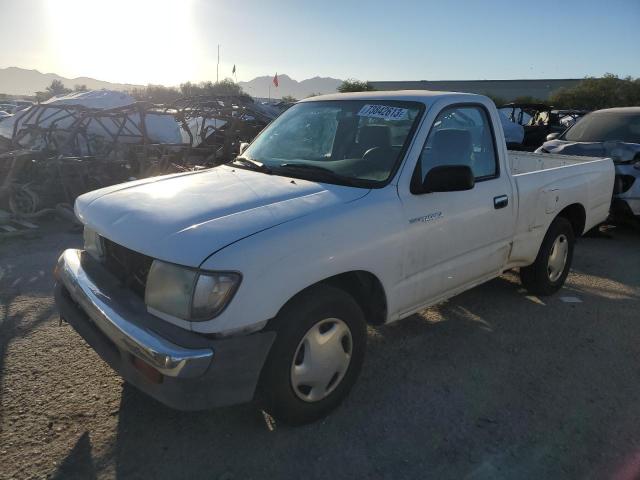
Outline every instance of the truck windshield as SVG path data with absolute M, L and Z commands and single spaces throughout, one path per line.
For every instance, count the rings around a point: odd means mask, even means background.
M 640 143 L 640 114 L 636 113 L 608 112 L 595 112 L 585 116 L 574 124 L 564 135 L 564 140 L 575 142 L 595 142 L 618 141 L 628 143 Z
M 252 144 L 242 155 L 249 160 L 262 163 L 269 173 L 291 176 L 368 188 L 383 185 L 394 173 L 409 143 L 424 108 L 422 104 L 414 102 L 372 100 L 363 101 L 317 101 L 300 103 L 293 106 L 274 121 Z

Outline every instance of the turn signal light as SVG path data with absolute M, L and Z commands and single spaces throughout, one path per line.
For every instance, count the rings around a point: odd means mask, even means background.
M 160 384 L 163 380 L 163 376 L 160 372 L 150 365 L 137 357 L 133 357 L 132 363 L 139 372 L 152 383 L 156 384 Z

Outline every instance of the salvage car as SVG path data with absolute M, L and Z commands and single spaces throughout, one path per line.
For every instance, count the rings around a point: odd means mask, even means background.
M 364 362 L 368 326 L 395 322 L 518 267 L 523 285 L 535 295 L 551 295 L 561 288 L 569 272 L 576 238 L 607 218 L 614 178 L 612 160 L 507 151 L 498 111 L 491 100 L 481 95 L 419 91 L 338 94 L 315 97 L 296 103 L 273 122 L 231 163 L 204 171 L 156 177 L 104 188 L 80 196 L 75 203 L 76 216 L 84 225 L 84 248 L 64 250 L 55 269 L 55 296 L 60 314 L 127 382 L 172 408 L 192 410 L 255 401 L 275 418 L 295 425 L 316 420 L 338 406 L 353 386 Z
M 17 108 L 16 104 L 5 103 L 0 103 L 0 110 L 5 112 L 9 114 L 14 114 Z
M 71 206 L 78 194 L 131 179 L 204 168 L 227 162 L 237 156 L 241 143 L 251 140 L 271 121 L 281 113 L 277 108 L 255 102 L 248 96 L 203 95 L 181 98 L 169 104 L 157 105 L 139 101 L 126 93 L 102 89 L 77 92 L 54 97 L 3 119 L 0 112 L 0 180 L 0 210 L 4 209 L 18 217 L 33 218 L 62 204 Z
M 612 206 L 612 214 L 619 219 L 633 218 L 640 219 L 640 107 L 625 107 L 599 110 L 591 113 L 582 118 L 571 128 L 562 134 L 550 134 L 545 143 L 536 151 L 540 153 L 553 153 L 612 158 L 615 164 L 616 176 Z
M 581 116 L 588 112 L 581 110 L 558 110 L 551 106 L 545 104 L 531 103 L 510 103 L 500 106 L 499 110 L 505 114 L 508 119 L 524 128 L 524 138 L 520 146 L 510 146 L 510 148 L 527 151 L 533 151 L 540 146 L 545 140 L 547 135 L 554 133 L 561 133 L 574 123 Z

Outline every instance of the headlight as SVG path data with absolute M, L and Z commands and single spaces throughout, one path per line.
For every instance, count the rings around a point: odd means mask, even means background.
M 150 313 L 160 316 L 167 315 L 185 320 L 200 321 L 211 319 L 218 315 L 226 306 L 233 296 L 240 282 L 240 274 L 233 272 L 205 272 L 176 265 L 154 260 L 147 278 L 145 297 L 145 302 Z
M 236 273 L 231 272 L 229 273 L 199 273 L 193 296 L 191 312 L 192 319 L 209 319 L 214 317 L 221 312 L 233 295 L 240 280 L 240 275 Z
M 147 278 L 145 294 L 145 303 L 150 308 L 172 316 L 184 319 L 189 319 L 190 315 L 190 307 L 197 271 L 162 262 L 155 260 L 152 264 Z
M 85 226 L 83 231 L 84 245 L 84 249 L 93 257 L 98 260 L 101 260 L 104 255 L 104 252 L 101 237 L 93 230 L 86 226 Z

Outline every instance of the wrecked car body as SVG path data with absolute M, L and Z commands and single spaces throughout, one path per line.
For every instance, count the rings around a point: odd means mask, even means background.
M 519 124 L 511 121 L 503 110 L 498 110 L 499 115 L 502 126 L 504 131 L 505 139 L 508 149 L 516 148 L 523 143 L 524 137 L 524 128 Z
M 551 106 L 545 104 L 527 103 L 519 103 L 515 102 L 500 106 L 499 111 L 504 114 L 512 122 L 521 126 L 524 131 L 524 137 L 520 146 L 515 148 L 520 150 L 533 151 L 541 145 L 545 140 L 547 135 L 554 133 L 561 133 L 569 127 L 574 124 L 576 120 L 587 112 L 582 110 L 558 110 Z
M 598 110 L 583 117 L 572 127 L 560 135 L 549 135 L 548 140 L 535 152 L 612 158 L 615 164 L 616 176 L 612 209 L 614 216 L 623 218 L 633 216 L 640 220 L 640 107 L 627 107 Z
M 101 90 L 68 94 L 30 107 L 0 121 L 0 209 L 5 207 L 16 216 L 30 216 L 38 214 L 42 209 L 62 203 L 72 204 L 77 196 L 87 191 L 133 179 L 212 167 L 231 160 L 239 153 L 241 143 L 250 141 L 279 113 L 248 98 L 211 96 L 183 98 L 169 105 L 158 105 L 138 101 L 123 92 Z

